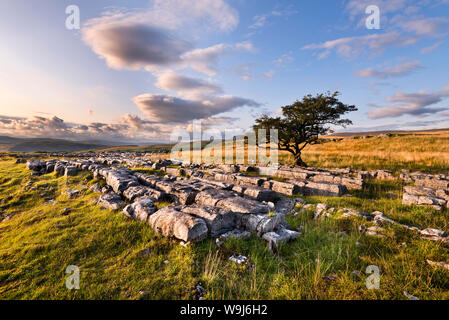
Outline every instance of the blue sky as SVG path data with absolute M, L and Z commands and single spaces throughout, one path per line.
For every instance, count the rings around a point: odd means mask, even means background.
M 343 102 L 356 105 L 360 110 L 349 116 L 355 124 L 346 130 L 420 129 L 449 127 L 449 64 L 447 60 L 449 49 L 449 0 L 395 0 L 301 1 L 209 0 L 102 1 L 2 0 L 0 8 L 0 133 L 17 136 L 49 136 L 76 139 L 110 139 L 136 141 L 160 141 L 168 138 L 173 129 L 190 127 L 193 120 L 201 120 L 207 128 L 248 128 L 261 113 L 276 113 L 281 107 L 306 95 L 339 90 Z M 80 10 L 80 30 L 66 29 L 66 8 L 75 4 Z M 374 4 L 380 9 L 380 29 L 367 29 L 365 8 Z

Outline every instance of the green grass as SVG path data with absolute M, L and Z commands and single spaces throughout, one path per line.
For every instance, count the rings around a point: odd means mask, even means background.
M 1 219 L 10 217 L 0 223 L 0 299 L 195 299 L 194 286 L 200 281 L 207 290 L 204 299 L 406 299 L 403 290 L 422 299 L 449 299 L 449 273 L 443 269 L 427 265 L 426 260 L 449 261 L 448 246 L 422 239 L 414 232 L 387 225 L 385 238 L 368 237 L 357 230 L 360 224 L 371 226 L 369 222 L 358 219 L 344 219 L 338 216 L 315 220 L 311 211 L 303 211 L 287 218 L 292 227 L 304 227 L 305 233 L 298 240 L 281 246 L 275 254 L 270 254 L 266 243 L 254 235 L 248 240 L 230 240 L 219 249 L 213 239 L 183 247 L 177 241 L 157 236 L 148 225 L 128 219 L 122 213 L 102 209 L 95 204 L 98 195 L 85 188 L 79 198 L 71 200 L 65 194 L 66 190 L 96 183 L 89 173 L 82 173 L 75 177 L 57 177 L 53 174 L 32 178 L 23 164 L 15 164 L 13 160 L 3 159 L 0 163 L 0 199 L 4 199 L 0 206 Z M 325 202 L 336 209 L 345 207 L 368 211 L 380 210 L 392 219 L 420 227 L 435 227 L 449 231 L 449 215 L 447 211 L 437 212 L 429 208 L 402 206 L 401 201 L 401 183 L 392 181 L 369 181 L 366 190 L 352 192 L 353 197 L 326 198 L 322 197 L 308 197 L 308 203 Z M 68 290 L 65 286 L 66 277 L 65 270 L 68 265 L 77 265 L 81 271 L 80 290 Z M 365 285 L 366 277 L 365 270 L 371 264 L 380 268 L 381 280 L 379 290 L 368 290 Z M 249 265 L 239 266 L 227 260 L 234 252 L 249 257 Z M 30 181 L 40 188 L 26 189 L 25 185 Z M 61 214 L 67 206 L 73 210 L 67 217 Z M 322 278 L 331 274 L 337 275 L 333 282 Z M 44 198 L 54 198 L 58 202 L 50 205 Z M 356 270 L 361 271 L 361 278 L 351 274 Z M 169 203 L 159 203 L 160 208 Z

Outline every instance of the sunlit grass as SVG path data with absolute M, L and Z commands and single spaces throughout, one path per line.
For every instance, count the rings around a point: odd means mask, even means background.
M 303 211 L 287 219 L 292 228 L 304 227 L 304 234 L 298 240 L 281 246 L 275 254 L 270 253 L 266 243 L 254 235 L 249 240 L 231 239 L 218 249 L 213 238 L 200 243 L 183 246 L 177 241 L 157 236 L 147 224 L 130 220 L 121 213 L 102 209 L 94 203 L 98 196 L 87 188 L 96 182 L 89 173 L 81 173 L 75 177 L 58 177 L 52 174 L 32 178 L 24 164 L 15 164 L 13 160 L 0 160 L 0 214 L 2 219 L 8 217 L 0 223 L 0 299 L 195 299 L 195 284 L 201 282 L 206 290 L 205 299 L 404 299 L 403 290 L 422 299 L 449 299 L 449 276 L 447 271 L 427 265 L 426 260 L 449 261 L 448 246 L 421 239 L 417 233 L 390 226 L 385 227 L 387 237 L 380 239 L 366 236 L 357 229 L 361 224 L 372 225 L 360 219 L 344 219 L 339 216 L 314 220 L 312 211 Z M 369 212 L 380 210 L 387 216 L 398 221 L 423 228 L 434 227 L 449 231 L 449 215 L 447 211 L 436 212 L 430 208 L 405 206 L 401 205 L 402 185 L 399 181 L 369 181 L 365 190 L 352 193 L 353 197 L 308 197 L 308 203 L 325 202 L 336 209 L 348 207 Z M 68 265 L 79 266 L 81 274 L 80 290 L 69 291 L 65 286 L 65 270 Z M 368 275 L 364 272 L 369 264 L 378 266 L 381 273 L 380 290 L 368 290 L 364 284 Z M 233 253 L 245 255 L 250 259 L 247 265 L 239 266 L 228 260 Z M 81 196 L 73 201 L 64 194 L 67 189 L 81 189 Z M 40 188 L 24 188 L 29 181 Z M 66 207 L 73 211 L 67 216 L 61 214 Z M 322 278 L 329 275 L 335 275 L 335 280 L 331 281 Z M 52 205 L 45 198 L 53 198 L 58 202 Z M 353 271 L 360 271 L 361 277 L 354 276 Z M 158 203 L 161 208 L 169 203 Z

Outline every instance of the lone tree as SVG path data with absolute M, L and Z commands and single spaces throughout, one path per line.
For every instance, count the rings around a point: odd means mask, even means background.
M 323 135 L 327 133 L 329 129 L 328 125 L 340 126 L 345 127 L 352 124 L 352 121 L 348 119 L 341 119 L 341 116 L 352 111 L 358 111 L 354 105 L 348 105 L 344 104 L 338 100 L 339 92 L 332 93 L 328 92 L 325 94 L 319 94 L 315 96 L 307 95 L 300 101 L 298 100 L 291 105 L 282 107 L 282 117 L 271 117 L 264 115 L 257 119 L 253 129 L 257 132 L 258 129 L 266 129 L 268 134 L 269 129 L 278 129 L 278 144 L 279 150 L 284 150 L 293 154 L 296 164 L 300 166 L 307 166 L 302 159 L 301 154 L 303 149 L 310 144 L 315 144 L 318 140 L 319 135 Z

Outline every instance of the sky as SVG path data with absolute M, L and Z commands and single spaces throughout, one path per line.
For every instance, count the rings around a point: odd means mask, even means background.
M 330 0 L 308 1 L 242 0 L 133 0 L 129 1 L 45 0 L 1 0 L 0 6 L 0 134 L 18 137 L 48 137 L 81 140 L 101 139 L 145 143 L 167 141 L 174 129 L 191 130 L 193 121 L 201 120 L 204 129 L 243 130 L 250 128 L 256 118 L 263 114 L 278 115 L 281 107 L 290 104 L 306 95 L 338 91 L 342 102 L 359 107 L 357 111 L 348 115 L 354 125 L 339 131 L 414 130 L 449 127 L 449 0 Z M 374 4 L 379 10 L 379 28 L 367 28 L 366 22 L 374 12 L 365 10 Z M 66 8 L 75 5 L 79 10 L 79 28 L 68 28 L 67 23 L 76 27 L 76 14 Z

